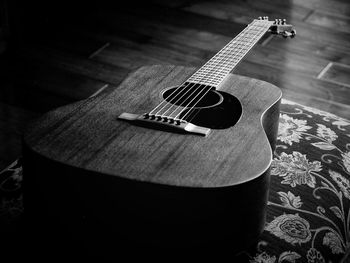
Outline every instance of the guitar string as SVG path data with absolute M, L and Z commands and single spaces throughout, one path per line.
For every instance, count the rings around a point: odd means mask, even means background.
M 239 52 L 243 51 L 241 59 L 236 63 L 232 59 L 232 57 L 227 57 L 222 60 L 226 64 L 223 66 L 228 67 L 232 67 L 232 63 L 233 64 L 233 68 L 237 65 L 242 58 L 248 53 L 264 34 L 266 33 L 272 22 L 270 21 L 264 21 L 263 19 L 264 22 L 258 31 L 260 33 L 258 33 L 254 36 L 255 37 L 249 38 L 253 40 L 250 44 L 243 47 Z M 209 90 L 203 94 L 185 115 L 181 117 L 182 120 L 186 118 L 191 112 L 195 107 L 209 91 Z M 185 108 L 175 117 L 180 116 L 181 113 L 187 109 Z M 223 77 L 217 85 L 219 86 L 224 79 Z M 190 121 L 197 115 L 196 113 L 191 119 Z M 248 37 L 249 36 L 249 32 L 247 32 Z M 228 71 L 228 74 L 232 69 Z M 246 46 L 248 48 L 245 50 Z M 188 104 L 186 107 L 190 106 Z
M 239 54 L 241 58 L 248 52 L 255 43 L 255 40 L 259 38 L 255 34 L 252 39 L 252 34 L 249 30 L 243 34 L 241 38 L 237 39 L 224 53 L 223 59 L 214 66 L 211 71 L 216 73 L 217 76 L 218 69 L 216 69 L 219 65 L 221 68 L 221 72 L 222 70 L 227 71 L 222 75 L 227 75 L 230 71 L 235 65 L 235 60 L 232 60 L 232 58 L 238 58 L 237 53 Z M 198 93 L 178 114 L 175 118 L 181 115 L 182 112 L 186 110 L 190 108 L 190 109 L 181 119 L 185 119 L 192 111 L 191 111 L 201 100 L 209 91 L 210 90 L 204 90 L 204 94 L 195 102 L 193 107 L 190 107 L 190 104 L 202 93 Z M 208 80 L 214 82 L 214 87 L 222 82 L 224 78 L 219 78 L 217 79 L 210 79 Z M 235 56 L 230 55 L 233 49 L 235 51 Z M 260 33 L 263 31 L 261 29 L 256 31 Z M 254 25 L 252 29 L 257 29 Z M 244 44 L 241 40 L 245 40 Z M 232 68 L 228 71 L 227 68 Z M 224 64 L 224 67 L 221 65 Z M 233 67 L 232 66 L 233 63 Z
M 218 75 L 218 72 L 224 76 L 224 77 L 215 77 L 208 80 L 209 82 L 213 82 L 214 85 L 208 85 L 211 86 L 218 86 L 230 71 L 222 67 L 222 65 L 225 67 L 229 66 L 232 67 L 232 64 L 235 64 L 235 59 L 240 57 L 236 55 L 239 54 L 242 58 L 242 55 L 247 47 L 247 45 L 243 45 L 239 43 L 237 44 L 238 41 L 235 43 L 230 47 L 226 50 L 226 54 L 222 56 L 222 58 L 215 66 L 214 65 L 210 71 L 211 73 L 215 73 L 216 76 Z M 211 89 L 210 87 L 209 90 L 202 90 L 185 106 L 184 110 L 188 109 L 192 109 L 196 106 L 195 105 L 199 103 L 202 97 L 204 97 Z M 194 106 L 190 108 L 191 103 L 193 103 L 197 97 L 201 95 L 204 91 L 204 94 L 199 98 L 197 103 L 194 103 Z M 190 114 L 191 110 L 189 110 L 187 114 L 182 117 L 182 119 L 183 119 L 187 118 L 185 117 Z M 229 54 L 234 50 L 235 51 L 235 55 L 233 57 Z M 245 34 L 242 38 L 246 38 Z M 219 71 L 217 68 L 220 66 Z M 177 115 L 180 116 L 181 112 Z
M 190 105 L 194 100 L 197 97 L 204 91 L 204 94 L 200 98 L 181 119 L 182 121 L 207 93 L 211 90 L 214 85 L 215 88 L 215 80 L 213 85 L 209 85 L 201 83 L 200 82 L 208 78 L 208 76 L 212 75 L 213 71 L 218 70 L 216 69 L 223 61 L 227 66 L 233 63 L 232 62 L 231 58 L 226 55 L 235 48 L 240 45 L 240 38 L 246 38 L 252 33 L 247 29 L 253 29 L 257 30 L 255 22 L 257 21 L 261 24 L 261 20 L 254 20 L 252 24 L 251 24 L 241 32 L 223 48 L 206 63 L 196 72 L 182 84 L 170 94 L 168 98 L 172 97 L 169 102 L 164 101 L 152 110 L 149 114 L 154 114 L 154 111 L 165 102 L 162 108 L 155 113 L 156 117 L 167 105 L 171 105 L 165 112 L 161 113 L 160 117 L 171 117 L 181 106 L 183 109 L 173 118 L 176 120 L 184 110 L 188 109 Z M 173 106 L 180 102 L 183 97 L 195 86 L 197 86 L 189 97 L 185 99 L 183 103 L 185 103 L 199 89 L 202 90 L 184 107 L 181 104 L 168 116 L 165 115 Z M 210 70 L 205 69 L 207 74 L 203 74 L 200 70 L 213 61 L 216 63 L 208 69 Z M 191 82 L 187 80 L 199 78 L 196 75 L 202 76 L 198 81 L 200 83 Z M 242 45 L 240 49 L 238 49 L 239 55 L 247 46 Z M 182 95 L 176 100 L 178 101 L 172 102 L 177 96 Z M 181 88 L 186 91 L 181 94 L 182 91 L 178 92 Z M 220 84 L 226 76 L 221 79 Z M 209 82 L 214 80 L 209 78 Z M 224 75 L 228 75 L 226 71 Z M 201 89 L 202 85 L 205 88 Z M 252 48 L 250 47 L 247 52 L 246 53 Z M 208 90 L 205 89 L 209 86 Z M 230 47 L 226 49 L 229 45 Z M 221 56 L 223 58 L 220 60 Z M 190 85 L 191 87 L 187 89 Z
M 241 58 L 238 57 L 238 59 L 236 62 L 237 57 L 229 57 L 224 59 L 225 67 L 230 68 L 230 70 L 227 70 L 226 73 L 229 73 L 240 61 L 252 48 L 259 40 L 262 36 L 262 35 L 268 30 L 264 29 L 259 32 L 261 34 L 256 36 L 255 35 L 252 39 L 253 41 L 248 46 L 246 45 L 243 50 L 242 48 L 239 52 L 239 56 L 240 54 Z M 199 113 L 200 108 L 198 111 L 193 111 L 189 110 L 184 116 L 181 117 L 184 119 L 190 117 L 190 115 L 192 115 L 190 119 L 187 121 L 191 122 L 195 116 Z M 197 101 L 197 103 L 191 109 L 195 108 L 198 103 L 204 98 L 207 93 L 206 91 Z M 218 87 L 224 79 L 223 77 L 217 84 Z M 179 116 L 181 113 L 180 111 Z
M 191 88 L 196 86 L 194 82 L 188 81 L 188 84 L 184 86 L 183 84 L 179 86 L 179 88 L 173 91 L 169 96 L 170 98 L 173 94 L 177 94 L 168 102 L 167 103 L 163 102 L 163 107 L 155 113 L 156 115 L 160 115 L 160 113 L 166 106 L 170 104 L 170 106 L 166 111 L 161 114 L 162 118 L 166 113 L 167 112 L 182 99 L 184 95 L 188 93 L 191 89 Z M 231 43 L 235 41 L 235 39 L 244 33 L 246 32 L 244 31 L 243 31 L 239 33 L 237 37 L 231 41 L 223 48 L 210 60 L 201 67 L 201 69 L 202 69 L 214 59 L 214 60 L 222 54 L 225 50 L 226 46 L 230 45 Z M 182 86 L 184 90 L 192 84 L 192 87 L 183 93 L 182 96 L 180 91 L 178 94 L 177 92 Z M 206 75 L 202 75 L 202 79 L 204 79 L 209 75 L 211 74 L 211 71 L 207 71 Z M 198 78 L 198 77 L 193 77 L 201 71 L 199 70 L 193 74 L 188 80 L 192 78 Z M 203 86 L 203 84 L 199 84 L 193 93 L 194 93 Z M 150 114 L 153 114 L 155 110 L 156 109 L 162 105 L 158 105 L 157 107 L 150 112 Z M 178 100 L 174 102 L 173 100 L 177 97 L 179 96 L 180 95 L 179 99 Z M 213 87 L 211 86 L 208 88 L 210 89 Z M 207 86 L 204 83 L 204 87 Z M 177 108 L 175 111 L 172 112 L 176 112 Z M 171 116 L 172 114 L 168 115 Z
M 194 76 L 194 81 L 192 82 L 198 82 L 199 84 L 195 90 L 192 93 L 189 98 L 194 94 L 194 98 L 185 106 L 181 105 L 177 106 L 175 110 L 170 114 L 170 116 L 175 115 L 174 119 L 181 119 L 179 118 L 178 118 L 183 111 L 187 109 L 193 100 L 200 94 L 204 91 L 206 93 L 210 91 L 216 85 L 208 85 L 204 80 L 208 78 L 208 76 L 212 76 L 212 74 L 216 67 L 220 65 L 220 63 L 223 59 L 221 58 L 225 58 L 227 53 L 227 50 L 231 48 L 232 44 L 235 42 L 245 34 L 250 25 L 248 25 L 248 27 L 237 35 L 235 38 L 225 45 L 225 47 L 223 48 L 208 61 L 201 69 L 196 72 L 197 75 L 201 76 L 202 77 L 198 80 L 197 76 Z M 175 114 L 179 109 L 181 110 L 179 114 Z M 209 68 L 205 68 L 205 67 L 208 63 L 209 64 Z M 201 91 L 195 95 L 195 93 L 199 90 Z M 204 88 L 202 90 L 201 88 L 204 84 Z M 205 74 L 202 74 L 204 70 Z M 185 118 L 181 118 L 182 121 Z M 215 61 L 214 64 L 211 62 Z
M 170 105 L 170 108 L 169 108 L 164 112 L 166 112 L 170 109 L 179 102 L 179 101 L 186 93 L 190 91 L 190 89 L 188 89 L 185 92 L 178 100 L 174 101 L 173 100 L 182 93 L 180 91 L 178 94 L 177 91 L 187 82 L 189 83 L 183 87 L 185 91 L 189 85 L 193 84 L 194 87 L 196 83 L 195 83 L 188 81 L 190 79 L 195 75 L 208 64 L 212 61 L 211 60 L 224 50 L 233 40 L 230 41 L 230 42 L 226 44 L 223 48 L 208 61 L 197 71 L 193 74 L 182 84 L 169 95 L 169 97 L 175 93 L 177 93 L 169 102 L 168 103 L 165 99 L 163 102 L 150 112 L 152 115 L 156 108 L 157 108 L 163 103 L 165 103 L 162 108 L 155 113 L 155 115 L 159 115 L 162 110 L 168 105 Z M 208 73 L 201 78 L 205 78 L 210 72 L 206 72 Z M 203 86 L 203 84 L 199 84 L 199 87 L 197 85 L 197 87 L 196 91 L 200 86 Z M 239 33 L 236 38 L 243 33 L 243 31 Z M 159 116 L 164 117 L 162 116 L 166 113 L 163 113 Z M 206 86 L 205 83 L 204 86 Z M 170 113 L 170 115 L 169 118 L 171 115 Z
M 254 24 L 251 29 L 256 29 L 254 30 L 260 34 L 256 34 L 252 36 L 251 30 L 246 31 L 240 38 L 235 38 L 235 40 L 229 48 L 225 50 L 223 57 L 210 71 L 212 74 L 213 70 L 215 73 L 220 72 L 217 68 L 219 65 L 221 68 L 221 72 L 224 72 L 225 77 L 223 78 L 219 78 L 215 80 L 216 77 L 208 80 L 211 81 L 217 86 L 221 83 L 230 71 L 233 69 L 244 56 L 255 44 L 260 37 L 259 35 L 266 29 L 264 27 L 263 30 Z M 182 111 L 189 110 L 181 119 L 185 119 L 188 115 L 192 114 L 192 110 L 210 90 L 204 90 L 204 94 L 196 101 L 192 107 L 189 107 L 192 102 L 202 93 L 202 91 L 195 96 L 176 116 L 175 118 L 181 115 Z M 235 50 L 235 54 L 233 57 L 230 55 L 233 50 Z M 242 43 L 242 39 L 246 41 L 245 43 Z M 224 67 L 221 66 L 224 62 Z M 228 71 L 227 68 L 232 68 Z M 241 56 L 237 56 L 238 53 Z M 192 120 L 194 116 L 190 119 Z M 238 62 L 236 60 L 238 58 Z
M 177 119 L 184 120 L 184 117 L 180 118 L 177 117 L 185 110 L 186 110 L 196 97 L 198 97 L 203 91 L 206 93 L 210 91 L 216 85 L 209 85 L 205 83 L 200 84 L 204 80 L 209 76 L 211 76 L 216 67 L 220 65 L 223 60 L 224 62 L 226 58 L 227 60 L 227 53 L 232 50 L 232 47 L 235 42 L 239 42 L 239 39 L 243 36 L 247 34 L 248 29 L 253 26 L 252 23 L 242 31 L 232 40 L 228 43 L 216 54 L 206 63 L 194 74 L 187 80 L 189 80 L 194 77 L 195 81 L 193 82 L 197 82 L 198 86 L 197 87 L 192 93 L 189 97 L 189 98 L 194 94 L 195 94 L 197 90 L 200 89 L 200 92 L 195 95 L 193 99 L 185 106 L 180 105 L 176 107 L 176 108 L 170 115 L 171 117 L 174 113 L 175 115 L 174 119 Z M 206 73 L 205 74 L 201 73 L 203 72 L 203 68 L 208 64 L 213 62 L 215 60 L 215 64 L 209 67 L 209 69 L 205 69 Z M 183 108 L 180 112 L 179 114 L 176 114 L 176 110 Z M 199 78 L 195 76 L 196 74 L 201 76 L 200 80 L 195 80 Z M 204 85 L 204 89 L 200 88 Z M 187 98 L 185 101 L 188 100 Z M 205 89 L 208 88 L 207 90 Z
M 191 84 L 195 84 L 193 83 L 187 83 L 186 85 L 186 81 L 185 81 L 171 92 L 171 94 L 166 98 L 169 100 L 165 100 L 165 99 L 153 109 L 149 112 L 149 114 L 157 116 L 157 115 L 162 116 L 165 114 L 160 114 L 160 113 L 166 106 L 171 105 L 173 104 L 173 100 L 178 96 L 181 95 L 181 92 L 178 92 L 182 87 L 185 91 Z M 162 107 L 159 109 L 157 108 Z M 154 111 L 158 110 L 157 111 L 157 112 Z
M 188 82 L 188 80 L 192 78 L 195 75 L 203 68 L 212 61 L 212 59 L 216 57 L 218 55 L 232 42 L 244 32 L 244 30 L 238 34 L 235 38 L 228 43 L 216 54 L 208 61 L 197 71 L 191 75 L 188 79 L 176 88 L 169 96 L 169 99 L 172 95 L 176 95 L 171 98 L 169 102 L 165 100 L 163 101 L 148 113 L 153 115 L 153 114 L 157 116 L 167 105 L 172 105 L 168 109 L 167 111 L 174 105 L 179 101 L 180 100 L 178 100 L 174 102 L 172 101 L 182 92 L 177 93 L 177 91 L 183 87 L 185 89 L 184 90 L 192 84 L 193 84 L 194 87 L 196 83 Z M 206 72 L 208 73 L 201 78 L 204 79 L 207 75 L 211 73 L 212 72 Z M 161 106 L 162 106 L 155 114 L 154 112 Z M 187 81 L 188 83 L 189 84 L 185 85 L 184 85 Z M 163 117 L 164 113 L 159 116 Z M 203 86 L 203 84 L 199 84 L 199 86 Z M 186 90 L 189 91 L 190 89 Z
M 181 104 L 186 102 L 192 95 L 193 94 L 199 89 L 199 87 L 203 85 L 203 84 L 196 85 L 198 84 L 189 82 L 188 86 L 187 87 L 185 86 L 184 88 L 185 92 L 183 92 L 183 93 L 174 103 L 170 103 L 171 105 L 166 111 L 161 114 L 162 117 L 165 116 L 172 118 L 172 115 L 176 110 L 171 113 L 169 114 L 171 115 L 166 115 L 167 112 L 175 105 L 179 104 L 181 105 Z M 183 98 L 184 98 L 187 93 L 191 91 L 192 88 L 194 88 L 194 90 L 190 96 L 187 96 L 182 103 L 180 103 Z M 186 89 L 186 88 L 190 86 L 191 86 L 190 88 Z M 181 90 L 180 93 L 178 94 L 181 94 Z M 175 118 L 174 118 L 175 120 L 177 119 Z M 191 85 L 192 84 L 192 87 Z
M 239 56 L 235 55 L 234 57 L 230 57 L 230 56 L 226 58 L 222 61 L 229 70 L 223 71 L 227 74 L 240 62 L 241 58 L 245 56 L 256 43 L 260 38 L 259 36 L 254 36 L 255 37 L 251 40 L 255 40 L 255 44 L 253 41 L 249 46 L 247 45 L 242 49 L 237 53 L 241 56 Z M 204 94 L 198 99 L 196 104 L 193 105 L 191 110 L 188 110 L 186 114 L 182 116 L 182 119 L 186 119 L 190 123 L 197 114 L 198 114 L 201 109 L 197 109 L 196 111 L 193 110 L 197 105 L 205 96 L 208 92 L 204 92 Z M 222 79 L 218 78 L 220 79 L 215 81 L 217 81 L 217 86 L 219 86 L 224 79 L 223 77 Z M 251 36 L 251 33 L 247 35 Z M 183 112 L 180 112 L 179 114 L 179 115 Z

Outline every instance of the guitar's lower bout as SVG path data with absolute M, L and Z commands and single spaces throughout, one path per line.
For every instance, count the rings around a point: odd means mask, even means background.
M 158 248 L 179 252 L 197 247 L 199 251 L 209 252 L 212 246 L 217 252 L 221 249 L 230 254 L 241 250 L 258 238 L 264 226 L 269 184 L 269 170 L 278 124 L 280 90 L 269 83 L 230 74 L 218 93 L 223 98 L 222 103 L 201 110 L 212 110 L 196 120 L 196 125 L 216 127 L 208 137 L 167 132 L 137 126 L 128 122 L 118 121 L 116 117 L 125 112 L 145 113 L 160 102 L 163 88 L 178 85 L 192 73 L 193 69 L 178 67 L 153 66 L 140 68 L 112 92 L 52 111 L 30 126 L 23 137 L 24 161 L 23 168 L 26 186 L 26 212 L 34 225 L 42 230 L 44 238 L 48 238 L 48 230 L 56 229 L 52 238 L 60 252 L 62 241 L 69 235 L 82 239 L 87 246 L 99 248 L 95 253 L 115 255 L 114 251 L 135 246 L 148 248 L 150 252 L 159 253 Z M 224 113 L 228 115 L 223 123 L 214 121 L 223 119 Z M 80 242 L 72 241 L 73 251 Z M 208 123 L 207 115 L 214 114 Z M 243 112 L 237 115 L 236 109 Z
M 251 182 L 238 186 L 206 189 L 202 188 L 173 187 L 132 181 L 116 177 L 106 176 L 93 172 L 62 165 L 37 154 L 25 147 L 26 205 L 27 222 L 31 230 L 30 234 L 36 237 L 38 241 L 29 245 L 39 246 L 44 251 L 52 255 L 58 253 L 62 255 L 69 249 L 73 249 L 73 254 L 89 257 L 94 256 L 111 259 L 124 253 L 129 256 L 136 252 L 145 258 L 171 254 L 177 251 L 175 256 L 191 255 L 201 259 L 209 255 L 222 256 L 226 259 L 232 258 L 243 249 L 254 244 L 263 230 L 265 219 L 265 208 L 270 175 L 265 173 Z

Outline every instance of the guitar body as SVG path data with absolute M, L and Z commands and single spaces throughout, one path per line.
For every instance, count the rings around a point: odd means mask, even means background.
M 269 181 L 269 171 L 278 125 L 279 105 L 281 93 L 277 87 L 262 81 L 230 74 L 220 87 L 221 98 L 220 103 L 200 111 L 198 122 L 203 126 L 207 114 L 209 119 L 215 119 L 213 128 L 207 137 L 140 126 L 117 118 L 124 112 L 143 114 L 153 108 L 162 101 L 166 89 L 181 84 L 193 73 L 194 69 L 176 66 L 151 66 L 141 68 L 129 76 L 121 85 L 110 92 L 51 111 L 29 126 L 24 136 L 24 168 L 26 210 L 30 224 L 40 227 L 44 236 L 54 236 L 53 240 L 76 240 L 106 255 L 136 247 L 152 252 L 156 248 L 165 251 L 204 251 L 205 246 L 217 250 L 229 250 L 230 255 L 241 250 L 256 240 L 264 227 Z M 222 117 L 224 123 L 220 126 L 220 113 L 228 117 Z

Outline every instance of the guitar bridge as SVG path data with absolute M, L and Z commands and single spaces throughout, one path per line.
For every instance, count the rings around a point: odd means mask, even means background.
M 149 113 L 139 115 L 130 113 L 123 113 L 117 118 L 119 119 L 133 122 L 137 125 L 157 129 L 175 132 L 186 133 L 190 133 L 199 135 L 206 136 L 210 133 L 210 129 L 205 127 L 198 126 L 186 121 L 165 116 L 156 115 L 152 114 L 147 114 Z

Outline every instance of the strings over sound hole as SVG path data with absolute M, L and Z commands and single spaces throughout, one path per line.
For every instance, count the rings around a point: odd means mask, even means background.
M 179 87 L 170 88 L 163 93 L 163 98 L 168 102 L 175 105 L 190 108 L 205 108 L 212 107 L 216 106 L 222 102 L 223 100 L 222 96 L 211 87 L 209 86 L 191 83 L 186 83 Z
M 177 87 L 169 89 L 162 93 L 164 99 L 169 103 L 184 108 L 178 116 L 178 118 L 197 125 L 213 129 L 225 129 L 234 126 L 240 119 L 242 112 L 242 106 L 238 98 L 228 93 L 214 90 L 212 87 L 196 84 L 192 84 L 190 85 L 184 85 L 178 88 Z M 171 109 L 176 109 L 176 107 L 171 107 Z M 177 113 L 181 111 L 174 111 Z

